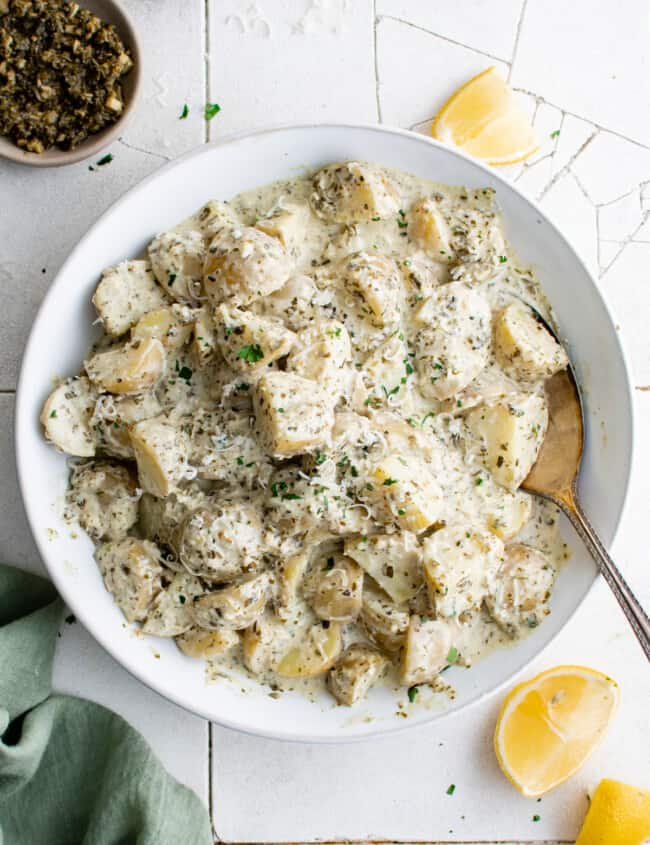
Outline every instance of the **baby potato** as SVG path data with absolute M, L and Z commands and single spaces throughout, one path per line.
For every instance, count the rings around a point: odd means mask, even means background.
M 144 393 L 139 395 L 125 395 L 101 394 L 97 400 L 91 422 L 94 431 L 102 451 L 114 457 L 131 460 L 135 458 L 130 436 L 130 426 L 140 421 L 161 415 L 162 407 L 153 393 Z
M 181 562 L 193 574 L 220 583 L 231 581 L 243 574 L 255 571 L 260 565 L 263 553 L 262 540 L 262 526 L 257 508 L 245 503 L 232 503 L 219 506 L 198 508 L 188 515 L 179 530 L 178 552 Z
M 485 602 L 487 610 L 500 627 L 512 636 L 516 636 L 520 628 L 525 627 L 533 628 L 538 626 L 549 612 L 548 602 L 556 575 L 555 567 L 543 552 L 522 543 L 515 543 L 506 547 L 505 559 L 497 572 Z
M 490 402 L 471 410 L 466 417 L 466 424 L 478 443 L 478 457 L 491 473 L 494 480 L 510 492 L 515 492 L 527 476 L 535 462 L 546 432 L 548 421 L 548 410 L 543 396 L 534 394 L 517 394 L 494 402 Z
M 177 646 L 185 655 L 194 658 L 213 658 L 221 656 L 236 646 L 240 640 L 238 632 L 228 628 L 223 628 L 212 630 L 208 630 L 193 625 L 186 631 L 174 638 Z
M 158 381 L 165 371 L 166 362 L 164 348 L 158 339 L 138 340 L 96 354 L 84 364 L 86 372 L 91 381 L 101 390 L 117 394 L 138 394 L 150 388 Z
M 95 556 L 107 589 L 113 596 L 128 622 L 143 621 L 153 600 L 162 588 L 161 577 L 163 570 L 159 563 L 160 551 L 152 542 L 128 537 L 118 541 L 110 541 L 97 547 Z
M 165 415 L 134 423 L 130 430 L 130 437 L 136 460 L 140 485 L 145 491 L 160 498 L 165 498 L 185 476 L 189 446 L 188 436 L 184 431 L 168 422 Z
M 313 178 L 313 191 L 310 197 L 311 208 L 318 217 L 329 222 L 350 223 L 357 221 L 368 221 L 375 217 L 392 217 L 396 215 L 399 207 L 399 194 L 387 175 L 377 168 L 353 161 L 325 166 Z
M 194 224 L 199 230 L 204 239 L 209 243 L 220 230 L 224 229 L 231 229 L 241 225 L 241 222 L 234 211 L 228 203 L 223 202 L 216 200 L 209 200 L 192 218 Z
M 193 231 L 180 232 L 170 231 L 157 236 L 150 244 L 148 250 L 153 271 L 162 288 L 171 298 L 180 302 L 197 302 L 202 293 L 203 264 L 205 257 L 205 246 L 201 232 Z
M 340 624 L 323 621 L 314 624 L 305 634 L 297 645 L 289 650 L 281 659 L 275 668 L 276 673 L 284 677 L 309 678 L 323 674 L 333 666 L 340 654 L 342 645 Z
M 143 633 L 161 637 L 174 637 L 184 633 L 192 627 L 193 621 L 190 609 L 193 598 L 204 593 L 204 588 L 200 580 L 184 572 L 178 572 L 168 586 L 160 591 L 154 600 L 143 623 L 142 628 Z
M 400 307 L 403 292 L 401 278 L 395 262 L 387 256 L 361 251 L 348 256 L 342 261 L 340 270 L 346 290 L 357 297 L 361 313 L 374 325 L 381 328 L 398 325 L 400 317 Z
M 368 536 L 346 538 L 344 545 L 344 553 L 358 563 L 398 605 L 412 598 L 422 586 L 421 550 L 414 534 L 406 531 L 393 534 L 376 534 Z
M 273 209 L 269 214 L 256 222 L 255 227 L 259 229 L 268 235 L 277 238 L 291 254 L 298 255 L 304 242 L 305 227 L 310 216 L 308 205 L 288 204 L 287 205 Z
M 281 659 L 290 638 L 290 632 L 287 626 L 271 612 L 267 609 L 262 616 L 243 632 L 242 639 L 242 646 L 243 662 L 247 669 L 255 675 L 260 675 L 272 669 Z
M 435 261 L 447 263 L 453 260 L 454 254 L 451 244 L 451 231 L 439 207 L 432 199 L 421 199 L 412 206 L 409 216 L 409 234 Z
M 302 549 L 280 563 L 277 572 L 277 596 L 275 610 L 279 618 L 287 620 L 291 615 L 298 600 L 298 591 L 308 567 L 311 556 L 311 549 Z
M 115 337 L 121 336 L 149 311 L 165 306 L 169 300 L 156 280 L 149 262 L 141 260 L 123 262 L 115 267 L 105 268 L 92 300 L 105 332 Z
M 260 378 L 253 393 L 253 404 L 256 422 L 255 434 L 266 451 L 276 458 L 289 457 L 329 445 L 334 420 L 333 400 L 317 383 L 288 372 L 269 372 Z
M 370 638 L 388 653 L 397 653 L 402 646 L 409 621 L 409 615 L 408 611 L 398 608 L 386 594 L 378 588 L 373 586 L 366 578 L 362 596 L 361 620 Z
M 253 227 L 222 229 L 209 245 L 204 267 L 204 290 L 214 306 L 226 301 L 238 306 L 245 306 L 280 289 L 288 280 L 294 269 L 294 261 L 279 240 Z
M 67 454 L 78 457 L 94 457 L 98 444 L 98 434 L 91 422 L 98 395 L 94 385 L 85 377 L 69 379 L 54 389 L 44 404 L 40 418 L 46 437 L 58 449 Z
M 118 540 L 124 538 L 136 522 L 138 517 L 138 501 L 135 495 L 135 480 L 126 467 L 104 461 L 94 461 L 74 467 L 71 476 L 70 485 L 66 499 L 82 527 L 94 541 L 105 540 Z
M 449 662 L 448 657 L 452 644 L 451 631 L 446 623 L 438 620 L 430 621 L 422 621 L 420 615 L 411 615 L 400 667 L 400 684 L 410 687 L 419 684 L 433 681 L 439 673 Z
M 270 595 L 271 579 L 269 572 L 263 572 L 221 589 L 215 590 L 199 597 L 193 602 L 191 610 L 195 625 L 212 630 L 225 627 L 235 630 L 243 630 L 253 624 L 263 613 Z
M 416 337 L 416 349 L 415 366 L 418 374 L 420 391 L 426 396 L 438 400 L 447 399 L 465 388 L 483 369 L 488 362 L 491 326 L 491 311 L 487 300 L 484 295 L 460 282 L 453 282 L 442 286 L 424 301 L 414 316 L 414 320 L 422 326 Z
M 351 359 L 351 347 L 349 334 L 343 324 L 335 320 L 319 320 L 310 324 L 296 335 L 296 341 L 287 361 L 287 369 L 306 379 L 310 379 L 338 395 L 341 390 L 343 368 Z
M 372 647 L 361 644 L 353 644 L 344 653 L 329 673 L 327 681 L 329 690 L 340 703 L 345 705 L 350 706 L 365 698 L 370 688 L 384 673 L 388 664 L 386 657 Z
M 184 346 L 192 332 L 192 326 L 195 312 L 186 306 L 176 304 L 150 311 L 141 317 L 132 330 L 130 338 L 134 341 L 146 341 L 152 339 L 159 340 L 167 351 L 177 350 Z
M 214 317 L 217 343 L 225 361 L 234 371 L 250 374 L 257 372 L 278 359 L 287 355 L 293 346 L 296 338 L 295 334 L 286 328 L 283 322 L 277 318 L 262 317 L 247 311 L 225 304 L 217 306 Z
M 442 519 L 446 511 L 441 489 L 430 470 L 425 467 L 421 461 L 405 458 L 400 455 L 388 455 L 374 466 L 371 477 L 374 481 L 374 497 L 383 500 L 390 514 L 403 530 L 419 533 Z
M 363 570 L 352 560 L 340 554 L 336 553 L 317 560 L 305 586 L 305 595 L 313 610 L 320 619 L 343 623 L 353 622 L 358 616 L 361 610 L 361 604 L 363 584 Z
M 568 358 L 564 350 L 541 322 L 535 318 L 533 311 L 522 302 L 514 302 L 502 310 L 495 320 L 494 336 L 497 359 L 505 371 L 517 378 L 531 381 L 548 378 L 568 366 Z
M 425 539 L 423 545 L 424 561 L 424 575 L 429 592 L 431 603 L 439 618 L 455 618 L 466 612 L 479 608 L 505 555 L 503 542 L 490 532 L 469 528 L 465 525 L 446 526 Z

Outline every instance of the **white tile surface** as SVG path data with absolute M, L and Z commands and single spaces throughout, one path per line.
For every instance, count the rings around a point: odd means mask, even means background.
M 502 62 L 492 62 L 479 53 L 437 37 L 405 23 L 388 18 L 380 18 L 377 24 L 377 62 L 382 122 L 389 124 L 408 127 L 433 117 L 446 100 L 458 86 L 493 63 L 507 76 L 507 66 Z
M 215 139 L 230 134 L 283 123 L 319 121 L 373 121 L 377 120 L 374 73 L 372 0 L 357 0 L 353 3 L 335 0 L 320 3 L 301 0 L 269 0 L 253 3 L 236 0 L 214 1 L 210 3 L 209 21 L 211 44 L 210 79 L 210 98 L 222 105 L 222 111 L 210 124 L 211 137 Z
M 572 173 L 567 172 L 552 186 L 541 202 L 542 207 L 562 230 L 593 273 L 598 273 L 597 242 L 596 210 L 585 195 Z
M 423 2 L 419 0 L 377 0 L 377 14 L 398 18 L 502 60 L 511 61 L 523 0 L 463 0 L 459 3 L 437 2 Z
M 650 144 L 650 89 L 647 84 L 650 54 L 647 0 L 628 0 L 613 7 L 609 0 L 576 0 L 562 4 L 545 0 L 528 0 L 526 7 L 511 79 L 514 85 L 532 91 L 564 109 L 643 143 Z

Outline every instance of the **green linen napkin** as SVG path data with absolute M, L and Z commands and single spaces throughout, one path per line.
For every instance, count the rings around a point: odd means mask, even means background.
M 0 845 L 213 845 L 209 815 L 196 795 L 170 778 L 142 737 L 118 715 L 92 702 L 68 696 L 51 695 L 52 665 L 58 628 L 62 620 L 63 605 L 51 583 L 11 567 L 0 565 Z

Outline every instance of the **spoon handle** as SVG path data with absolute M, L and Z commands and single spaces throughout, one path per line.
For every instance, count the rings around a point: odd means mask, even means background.
M 601 573 L 617 599 L 648 660 L 650 660 L 650 620 L 639 602 L 597 535 L 593 527 L 575 499 L 569 506 L 567 502 L 558 502 L 563 508 L 599 568 Z

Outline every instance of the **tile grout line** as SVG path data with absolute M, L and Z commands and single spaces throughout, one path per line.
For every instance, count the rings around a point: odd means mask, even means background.
M 594 132 L 584 141 L 578 149 L 569 159 L 566 164 L 555 173 L 547 185 L 542 189 L 537 201 L 541 201 L 561 178 L 568 173 L 577 159 L 596 137 L 601 130 L 597 127 Z M 590 205 L 593 204 L 589 198 Z
M 510 82 L 514 68 L 515 61 L 518 50 L 521 33 L 528 0 L 523 0 L 517 24 L 515 35 L 515 40 L 511 57 L 509 72 L 507 78 L 508 84 Z
M 373 0 L 372 14 L 373 16 L 373 55 L 374 65 L 375 87 L 375 93 L 377 116 L 377 120 L 380 125 L 383 122 L 382 115 L 380 95 L 379 70 L 378 57 L 378 49 L 377 51 L 378 41 L 377 32 L 379 20 L 377 16 L 376 5 L 376 0 Z
M 204 39 L 203 49 L 204 63 L 204 106 L 211 102 L 210 95 L 210 29 L 209 0 L 204 0 L 203 7 L 203 23 L 204 31 L 203 35 Z M 203 141 L 207 144 L 210 140 L 210 125 L 209 121 L 204 119 L 204 136 Z
M 469 46 L 463 43 L 423 27 L 401 18 L 391 15 L 382 15 L 381 19 L 391 20 L 402 24 L 406 26 L 440 39 L 455 46 L 459 46 L 472 52 L 476 53 L 503 64 L 510 65 L 509 61 L 477 48 Z

